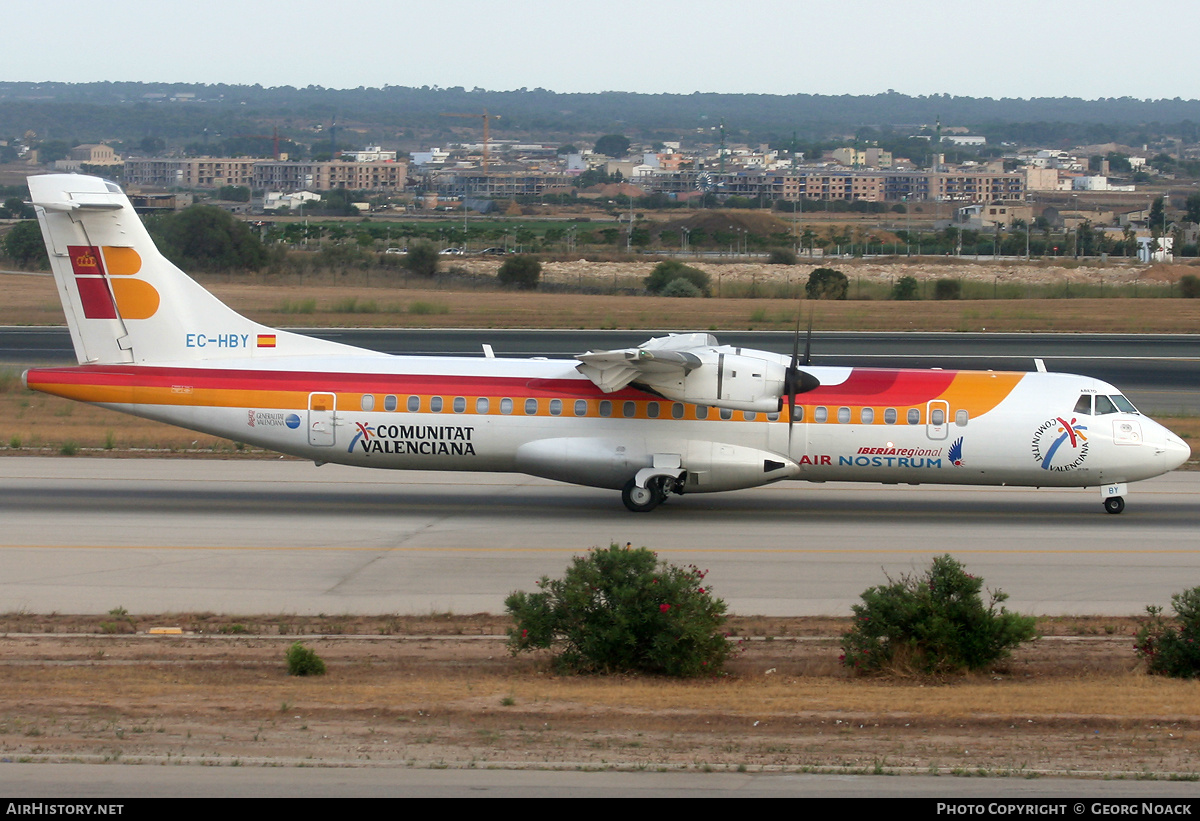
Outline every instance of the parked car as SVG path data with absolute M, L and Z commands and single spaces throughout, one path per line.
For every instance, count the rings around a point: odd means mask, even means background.
M 464 248 L 449 247 L 441 250 L 438 254 L 445 255 L 460 256 L 465 255 Z
M 406 254 L 408 249 L 406 247 L 404 248 L 390 247 L 392 248 L 387 248 L 384 252 L 385 255 L 402 254 Z
M 503 255 L 507 253 L 505 249 L 498 247 L 490 247 L 477 252 L 478 255 Z

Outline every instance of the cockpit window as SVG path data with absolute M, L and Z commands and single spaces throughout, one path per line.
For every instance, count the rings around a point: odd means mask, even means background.
M 1137 409 L 1132 404 L 1129 400 L 1122 395 L 1119 394 L 1109 397 L 1119 410 L 1126 413 L 1138 413 Z
M 1109 397 L 1105 396 L 1095 396 L 1095 414 L 1100 415 L 1116 413 L 1117 409 Z
M 1092 406 L 1091 395 L 1086 394 L 1081 395 L 1074 408 L 1074 413 L 1081 414 L 1091 415 L 1092 411 Z

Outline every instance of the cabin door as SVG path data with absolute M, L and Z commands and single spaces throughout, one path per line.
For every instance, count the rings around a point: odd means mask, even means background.
M 336 396 L 331 393 L 311 393 L 308 400 L 308 440 L 310 445 L 317 446 L 333 446 L 335 442 L 336 412 Z

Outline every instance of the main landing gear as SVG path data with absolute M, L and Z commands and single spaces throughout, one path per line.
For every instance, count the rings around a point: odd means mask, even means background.
M 1125 509 L 1125 503 L 1123 498 L 1119 496 L 1104 498 L 1104 507 L 1106 512 L 1110 514 L 1119 514 Z
M 670 492 L 681 492 L 677 486 L 683 484 L 671 476 L 655 476 L 646 481 L 645 487 L 639 487 L 635 479 L 631 479 L 622 490 L 622 500 L 627 509 L 636 513 L 649 512 L 664 502 Z

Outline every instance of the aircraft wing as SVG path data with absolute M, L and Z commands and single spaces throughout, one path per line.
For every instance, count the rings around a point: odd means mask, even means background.
M 588 377 L 605 393 L 615 392 L 636 381 L 683 380 L 688 374 L 702 365 L 702 360 L 688 349 L 700 347 L 714 347 L 717 339 L 708 334 L 677 334 L 652 339 L 638 347 L 606 351 L 594 351 L 578 355 L 578 371 Z

